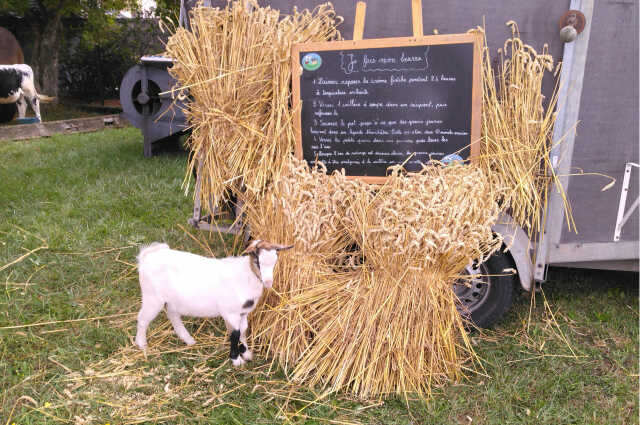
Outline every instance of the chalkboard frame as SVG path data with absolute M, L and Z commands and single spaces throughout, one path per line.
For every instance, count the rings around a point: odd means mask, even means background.
M 471 143 L 469 161 L 473 161 L 480 155 L 481 131 L 482 93 L 481 71 L 482 55 L 481 49 L 482 43 L 482 35 L 474 32 L 464 34 L 457 34 L 435 35 L 419 37 L 405 37 L 374 39 L 302 43 L 293 45 L 291 54 L 292 84 L 293 125 L 295 140 L 295 156 L 303 160 L 302 129 L 302 107 L 300 81 L 302 73 L 302 68 L 299 62 L 300 53 L 305 52 L 349 50 L 360 49 L 371 49 L 391 47 L 422 46 L 471 43 L 474 47 L 473 52 L 473 64 L 470 137 Z M 368 183 L 379 184 L 385 184 L 387 177 L 380 176 L 364 176 L 348 175 L 349 178 L 359 179 Z

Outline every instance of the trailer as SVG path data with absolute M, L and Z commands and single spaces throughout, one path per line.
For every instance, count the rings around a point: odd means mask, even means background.
M 557 106 L 558 116 L 553 136 L 554 144 L 551 161 L 571 204 L 577 232 L 569 229 L 560 194 L 554 189 L 547 205 L 543 235 L 528 235 L 504 213 L 493 230 L 503 235 L 510 251 L 497 254 L 483 265 L 467 267 L 467 273 L 477 275 L 472 286 L 456 285 L 456 293 L 473 321 L 482 326 L 489 326 L 505 313 L 512 302 L 515 282 L 528 292 L 545 280 L 548 266 L 639 271 L 638 196 L 639 179 L 638 88 L 638 1 L 597 2 L 592 0 L 545 0 L 541 1 L 511 0 L 451 0 L 447 2 L 423 2 L 423 33 L 461 33 L 478 26 L 485 26 L 488 44 L 493 56 L 511 34 L 505 23 L 512 20 L 518 23 L 522 39 L 539 51 L 546 42 L 555 60 L 564 62 L 560 78 L 561 89 Z M 396 1 L 391 8 L 387 0 L 368 0 L 364 38 L 408 37 L 412 22 L 410 1 Z M 344 39 L 353 38 L 356 1 L 336 0 L 334 4 L 337 14 L 345 17 L 340 29 Z M 261 2 L 287 14 L 295 7 L 312 9 L 323 1 L 317 0 L 273 0 Z M 203 229 L 218 228 L 201 216 L 197 200 L 190 224 Z M 543 86 L 543 92 L 550 96 L 555 83 L 549 78 Z M 181 18 L 187 26 L 186 17 L 190 6 L 182 2 Z M 505 276 L 503 270 L 513 267 L 517 270 L 517 276 Z M 601 189 L 610 181 L 602 176 L 614 178 L 616 183 L 606 191 Z M 209 1 L 207 5 L 224 7 L 224 1 Z

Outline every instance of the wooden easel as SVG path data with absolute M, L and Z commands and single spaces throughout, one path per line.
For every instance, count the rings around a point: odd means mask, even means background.
M 356 5 L 356 9 L 353 36 L 353 41 L 359 41 L 363 39 L 366 10 L 366 3 L 363 1 L 358 1 Z M 421 37 L 424 35 L 423 30 L 422 7 L 422 0 L 411 0 L 412 12 L 412 17 L 413 37 Z

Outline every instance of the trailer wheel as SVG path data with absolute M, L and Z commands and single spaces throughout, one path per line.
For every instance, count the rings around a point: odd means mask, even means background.
M 514 275 L 503 270 L 513 268 L 509 254 L 499 251 L 482 264 L 467 266 L 464 273 L 471 276 L 464 281 L 454 285 L 454 291 L 460 302 L 458 309 L 465 319 L 470 321 L 478 327 L 488 328 L 502 317 L 509 309 L 513 301 L 516 280 Z

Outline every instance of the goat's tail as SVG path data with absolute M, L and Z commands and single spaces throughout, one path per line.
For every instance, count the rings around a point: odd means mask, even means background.
M 50 103 L 54 101 L 55 101 L 56 97 L 51 97 L 46 95 L 40 94 L 38 94 L 38 98 L 41 103 Z
M 165 243 L 153 242 L 152 244 L 146 245 L 141 248 L 140 252 L 137 257 L 137 259 L 138 263 L 142 262 L 147 255 L 153 252 L 164 249 L 169 249 L 169 246 Z

